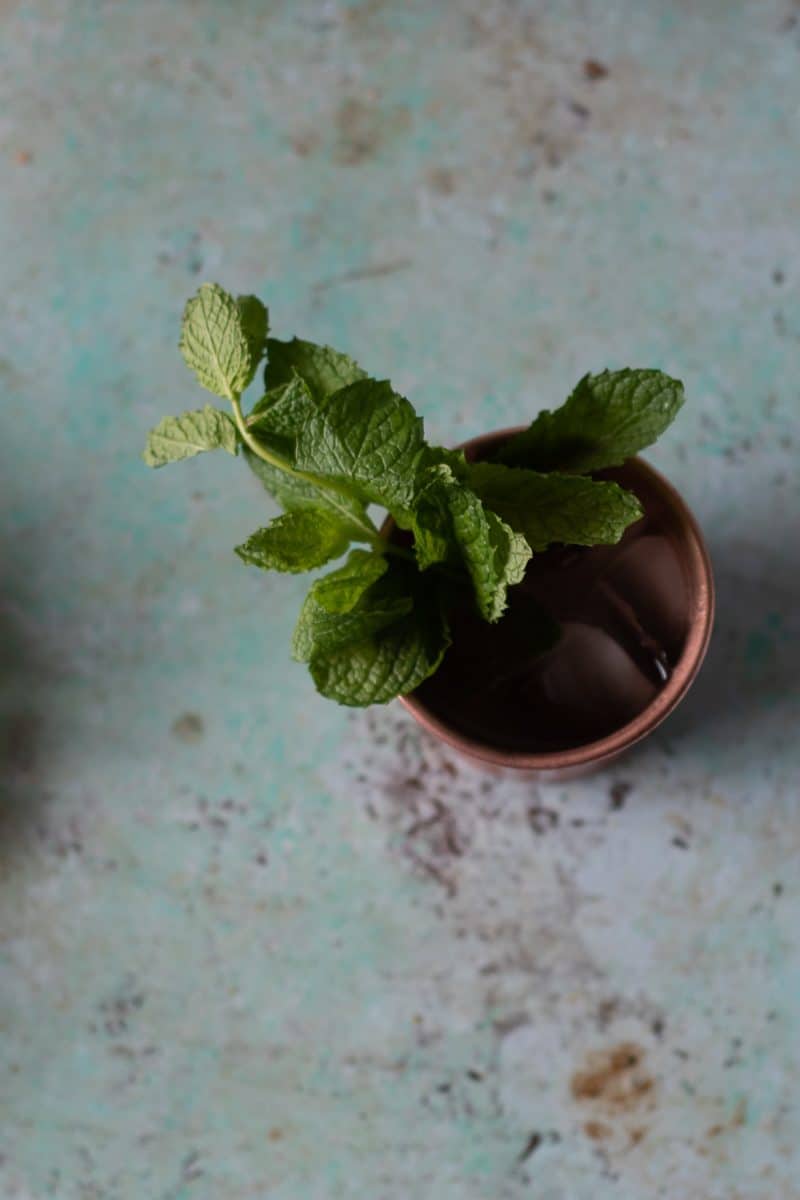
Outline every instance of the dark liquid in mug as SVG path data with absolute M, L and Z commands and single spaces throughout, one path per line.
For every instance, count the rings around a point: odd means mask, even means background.
M 565 750 L 606 737 L 636 717 L 664 687 L 681 653 L 687 632 L 688 584 L 670 533 L 669 513 L 660 501 L 647 495 L 647 515 L 630 528 L 617 546 L 588 548 L 558 547 L 533 556 L 523 582 L 509 589 L 507 611 L 496 625 L 488 625 L 468 605 L 450 612 L 453 641 L 438 672 L 418 688 L 415 694 L 433 713 L 463 735 L 500 748 L 531 753 Z M 551 649 L 539 653 L 542 609 L 561 626 L 561 637 Z

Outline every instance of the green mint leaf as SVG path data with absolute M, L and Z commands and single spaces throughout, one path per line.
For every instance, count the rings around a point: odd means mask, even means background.
M 637 498 L 614 483 L 589 480 L 576 475 L 542 474 L 524 469 L 507 467 L 497 463 L 483 462 L 470 465 L 468 469 L 468 484 L 485 505 L 523 535 L 534 552 L 542 551 L 552 544 L 559 543 L 588 546 L 617 543 L 627 527 L 643 515 Z
M 381 555 L 361 550 L 353 550 L 344 565 L 313 584 L 304 602 L 293 634 L 292 651 L 294 659 L 307 662 L 316 656 L 325 656 L 348 644 L 362 640 L 411 611 L 413 600 L 409 590 L 396 574 L 384 579 L 388 572 L 388 563 Z
M 323 483 L 316 484 L 289 473 L 266 462 L 244 446 L 244 456 L 249 466 L 267 492 L 287 511 L 297 511 L 322 508 L 334 514 L 344 524 L 350 527 L 353 540 L 371 540 L 376 534 L 375 528 L 368 516 L 364 504 L 354 496 L 342 494 L 326 488 Z
M 294 573 L 316 568 L 343 554 L 350 542 L 350 529 L 325 509 L 308 509 L 285 513 L 273 520 L 270 525 L 257 531 L 234 550 L 244 562 L 262 568 Z
M 311 414 L 299 432 L 296 444 L 296 463 L 300 469 L 350 487 L 362 500 L 376 502 L 393 511 L 406 510 L 413 500 L 418 459 L 423 446 L 423 423 L 406 399 L 395 393 L 388 382 L 363 379 L 340 389 L 320 408 Z
M 385 702 L 412 691 L 438 667 L 450 642 L 449 633 L 434 581 L 420 577 L 414 567 L 408 568 L 394 560 L 388 575 L 372 586 L 352 612 L 340 615 L 339 620 L 356 617 L 363 608 L 365 616 L 382 617 L 393 597 L 408 607 L 405 613 L 374 628 L 352 629 L 352 639 L 323 648 L 315 648 L 310 657 L 309 670 L 320 693 L 344 705 L 361 706 Z
M 438 669 L 450 641 L 443 621 L 433 629 L 424 624 L 415 612 L 359 642 L 349 644 L 329 655 L 313 657 L 309 665 L 314 683 L 321 694 L 343 705 L 361 707 L 388 702 L 400 695 L 409 694 Z
M 351 612 L 361 601 L 366 591 L 386 574 L 389 566 L 386 558 L 380 554 L 359 549 L 351 552 L 345 564 L 340 568 L 317 581 L 313 588 L 315 597 L 326 612 L 333 614 Z
M 296 373 L 305 380 L 315 400 L 321 402 L 343 387 L 365 377 L 365 373 L 354 360 L 330 347 L 294 338 L 288 342 L 270 338 L 267 343 L 267 362 L 265 370 L 265 386 L 268 391 L 289 382 Z
M 442 464 L 430 469 L 415 501 L 414 520 L 415 547 L 420 567 L 424 569 L 438 562 L 462 561 L 471 577 L 479 610 L 487 621 L 497 621 L 505 610 L 507 587 L 522 580 L 531 551 L 524 536 L 509 526 L 495 512 L 485 509 L 477 495 L 457 481 L 448 465 Z
M 506 443 L 496 457 L 498 461 L 542 471 L 553 470 L 581 474 L 620 464 L 656 440 L 672 421 L 684 402 L 683 384 L 659 371 L 647 369 L 623 370 L 584 376 L 563 406 L 554 412 L 543 411 L 529 428 Z
M 202 386 L 219 396 L 227 398 L 241 393 L 250 381 L 254 370 L 248 338 L 245 333 L 239 308 L 233 298 L 217 284 L 204 283 L 188 302 L 184 312 L 180 342 L 180 349 L 186 363 L 193 370 Z
M 208 404 L 203 410 L 187 412 L 179 416 L 163 418 L 149 434 L 143 456 L 145 462 L 148 466 L 156 468 L 194 456 L 205 451 L 221 448 L 233 455 L 237 455 L 238 447 L 237 432 L 234 421 L 225 413 Z
M 251 295 L 239 295 L 236 301 L 242 329 L 248 344 L 250 356 L 250 382 L 258 365 L 263 357 L 266 349 L 266 343 L 269 324 L 267 309 L 258 297 Z
M 296 375 L 287 382 L 278 386 L 267 393 L 255 404 L 248 418 L 248 426 L 259 435 L 274 435 L 294 439 L 305 422 L 316 409 L 317 405 L 304 379 Z

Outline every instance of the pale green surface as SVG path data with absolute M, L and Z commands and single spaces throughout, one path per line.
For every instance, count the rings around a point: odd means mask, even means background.
M 7 735 L 1 862 L 0 1195 L 21 1200 L 333 1200 L 652 1200 L 767 1200 L 800 1197 L 800 909 L 798 783 L 798 436 L 800 341 L 800 21 L 789 0 L 391 3 L 25 2 L 0 4 L 0 226 L 3 230 L 3 719 Z M 651 456 L 684 491 L 708 532 L 718 571 L 721 616 L 709 666 L 689 701 L 644 748 L 606 775 L 566 787 L 495 783 L 455 769 L 393 709 L 354 717 L 318 699 L 303 668 L 289 663 L 288 638 L 305 582 L 246 569 L 231 552 L 269 513 L 245 467 L 222 454 L 149 474 L 137 458 L 146 428 L 163 414 L 204 402 L 175 349 L 184 298 L 206 277 L 267 298 L 276 331 L 333 342 L 414 398 L 434 439 L 452 442 L 557 403 L 587 368 L 656 365 L 685 379 L 689 401 L 677 427 Z M 634 1041 L 651 1088 L 628 1106 L 574 1099 L 569 1082 L 587 1054 Z M 583 79 L 588 55 L 609 65 L 608 79 Z M 609 788 L 631 784 L 624 808 L 611 811 Z M 516 1162 L 534 1130 L 543 1140 L 524 1165 Z M 586 1136 L 591 1120 L 608 1127 L 603 1141 Z

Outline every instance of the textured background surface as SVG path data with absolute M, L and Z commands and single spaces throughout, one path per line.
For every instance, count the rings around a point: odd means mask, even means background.
M 769 1200 L 800 1197 L 800 815 L 798 808 L 800 281 L 800 10 L 788 0 L 609 0 L 310 3 L 4 1 L 0 5 L 0 221 L 2 229 L 2 670 L 0 1196 L 73 1200 L 362 1200 L 654 1200 Z M 720 618 L 709 664 L 688 702 L 643 748 L 604 776 L 567 786 L 493 783 L 454 765 L 393 708 L 354 716 L 320 701 L 286 649 L 304 581 L 267 577 L 239 565 L 230 548 L 258 524 L 266 503 L 242 466 L 214 457 L 150 475 L 137 458 L 145 430 L 163 412 L 194 405 L 198 394 L 174 347 L 182 301 L 206 276 L 268 298 L 277 333 L 300 332 L 351 351 L 415 400 L 434 438 L 455 441 L 557 403 L 584 370 L 631 363 L 660 366 L 684 378 L 691 403 L 652 459 L 682 488 L 706 528 L 719 576 Z

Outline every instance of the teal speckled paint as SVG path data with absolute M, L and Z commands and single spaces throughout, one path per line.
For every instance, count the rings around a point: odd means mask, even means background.
M 770 635 L 759 629 L 750 633 L 745 646 L 745 657 L 748 664 L 752 666 L 759 666 L 775 649 L 774 643 Z
M 798 496 L 800 297 L 799 20 L 788 0 L 665 6 L 653 0 L 279 2 L 11 0 L 0 6 L 0 124 L 3 311 L 1 709 L 4 751 L 0 851 L 0 1194 L 3 1200 L 655 1200 L 770 1200 L 800 1196 L 800 925 Z M 652 458 L 684 492 L 708 534 L 719 586 L 719 623 L 707 666 L 687 702 L 650 741 L 606 773 L 564 786 L 488 779 L 456 764 L 392 709 L 353 715 L 321 701 L 287 647 L 305 581 L 245 570 L 231 551 L 271 510 L 243 466 L 211 457 L 152 475 L 138 458 L 147 427 L 199 398 L 175 348 L 182 303 L 204 277 L 268 299 L 275 329 L 341 345 L 414 399 L 433 438 L 454 442 L 559 403 L 583 372 L 627 363 L 660 366 L 684 378 L 690 402 Z

